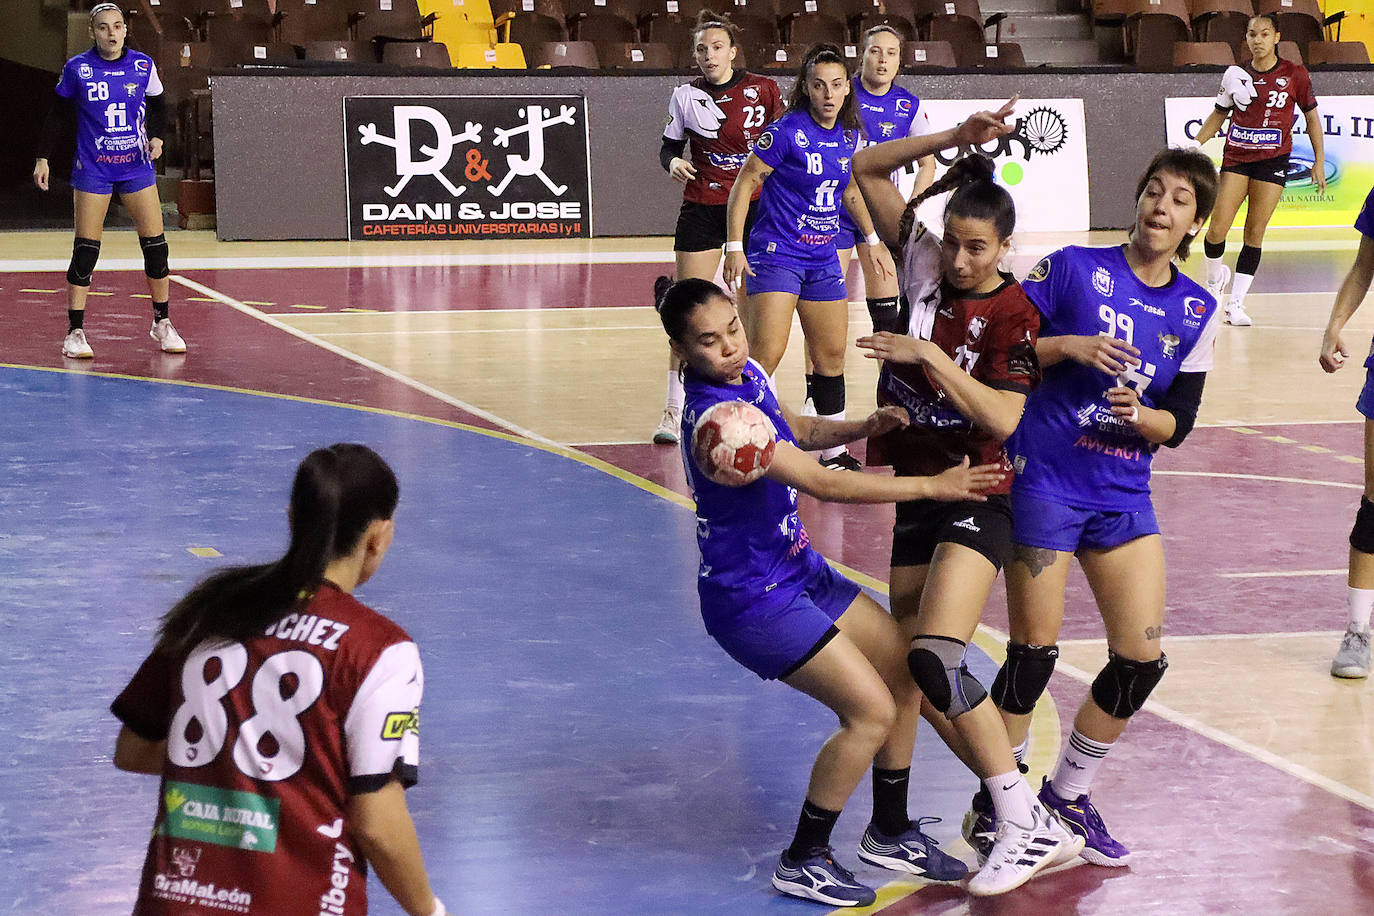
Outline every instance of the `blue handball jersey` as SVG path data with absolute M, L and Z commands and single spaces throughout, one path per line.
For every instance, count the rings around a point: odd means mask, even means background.
M 924 136 L 932 131 L 926 112 L 921 109 L 920 99 L 908 91 L 893 84 L 885 95 L 874 95 L 866 90 L 860 77 L 856 76 L 851 82 L 854 101 L 863 129 L 860 147 L 905 137 Z
M 809 539 L 797 513 L 797 490 L 764 477 L 742 487 L 722 486 L 706 477 L 691 458 L 691 436 L 699 416 L 710 407 L 724 401 L 744 401 L 761 409 L 775 426 L 778 440 L 795 444 L 795 438 L 784 417 L 762 367 L 751 359 L 743 370 L 743 384 L 714 383 L 688 369 L 684 370 L 685 403 L 680 438 L 687 480 L 696 502 L 698 544 L 701 555 L 698 585 L 704 615 L 743 612 L 762 603 L 793 600 L 808 572 Z
M 1171 282 L 1157 288 L 1145 285 L 1131 269 L 1120 246 L 1095 248 L 1072 246 L 1058 250 L 1037 264 L 1022 285 L 1026 294 L 1042 314 L 1041 339 L 1069 335 L 1107 335 L 1122 339 L 1139 348 L 1141 364 L 1116 377 L 1067 359 L 1045 369 L 1041 385 L 1029 396 L 1023 417 L 1007 447 L 1016 473 L 1013 491 L 1072 507 L 1106 511 L 1139 511 L 1150 508 L 1150 467 L 1155 447 L 1124 421 L 1112 415 L 1105 391 L 1121 383 L 1135 388 L 1143 405 L 1156 408 L 1179 372 L 1206 372 L 1211 368 L 1218 310 L 1210 293 L 1174 268 Z
M 145 130 L 145 97 L 162 95 L 163 87 L 152 58 L 129 48 L 115 61 L 106 60 L 93 48 L 66 61 L 56 89 L 58 95 L 71 101 L 77 112 L 77 143 L 74 169 L 94 172 L 114 181 L 144 173 L 151 165 Z
M 782 261 L 811 265 L 835 259 L 834 237 L 839 230 L 843 195 L 850 183 L 853 155 L 858 143 L 856 134 L 837 125 L 828 131 L 818 125 L 807 110 L 787 113 L 764 130 L 752 152 L 774 171 L 763 184 L 756 221 L 749 235 L 749 258 L 762 256 L 774 263 Z

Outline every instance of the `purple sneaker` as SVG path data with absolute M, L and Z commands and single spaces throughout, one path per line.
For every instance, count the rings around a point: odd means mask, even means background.
M 964 816 L 962 824 L 962 835 L 970 847 L 974 850 L 980 868 L 985 864 L 995 842 L 997 829 L 997 825 L 991 799 L 986 790 L 982 789 L 973 796 L 970 809 Z
M 1042 804 L 1058 815 L 1061 821 L 1071 830 L 1085 839 L 1085 845 L 1079 856 L 1092 864 L 1110 867 L 1122 867 L 1128 863 L 1130 851 L 1110 836 L 1105 827 L 1100 815 L 1090 801 L 1088 794 L 1081 795 L 1072 801 L 1060 798 L 1053 790 L 1047 777 L 1043 782 L 1038 797 Z

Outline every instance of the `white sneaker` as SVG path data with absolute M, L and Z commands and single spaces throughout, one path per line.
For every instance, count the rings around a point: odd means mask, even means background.
M 1033 807 L 1034 822 L 1029 829 L 1010 822 L 999 823 L 994 844 L 984 865 L 968 884 L 969 893 L 975 896 L 990 896 L 1005 893 L 1019 887 L 1044 868 L 1068 862 L 1077 856 L 1084 846 L 1083 838 L 1064 827 L 1055 815 L 1038 803 Z
M 1358 630 L 1351 624 L 1344 635 L 1339 649 L 1332 662 L 1331 673 L 1335 677 L 1356 679 L 1368 677 L 1370 672 L 1371 654 L 1371 632 L 1369 628 Z
M 1218 283 L 1214 284 L 1208 281 L 1205 285 L 1208 291 L 1218 303 L 1224 302 L 1224 292 L 1231 278 L 1231 272 L 1230 268 L 1223 266 L 1222 269 L 1223 273 Z
M 78 328 L 70 331 L 64 340 L 62 347 L 62 355 L 67 358 L 80 359 L 93 359 L 93 351 L 86 339 L 83 329 Z
M 804 400 L 800 415 L 808 417 L 815 417 L 817 415 L 813 399 L 809 397 Z
M 164 318 L 156 322 L 150 330 L 150 337 L 157 342 L 164 353 L 178 354 L 185 353 L 187 349 L 186 343 L 173 327 L 169 319 Z
M 679 443 L 681 416 L 681 408 L 675 405 L 667 405 L 664 410 L 662 417 L 651 439 L 654 444 L 667 445 L 673 445 Z
M 1248 327 L 1252 326 L 1252 320 L 1245 311 L 1242 304 L 1238 303 L 1227 305 L 1225 313 L 1225 320 L 1227 324 L 1238 327 Z

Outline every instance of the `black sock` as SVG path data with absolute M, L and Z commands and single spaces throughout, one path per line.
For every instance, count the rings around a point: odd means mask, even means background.
M 1214 260 L 1222 257 L 1225 250 L 1225 241 L 1213 243 L 1204 238 L 1204 252 L 1206 257 Z
M 808 373 L 805 375 L 806 399 L 814 401 L 814 393 L 815 379 L 816 377 L 814 373 Z
M 907 801 L 910 772 L 910 767 L 899 769 L 882 769 L 875 765 L 872 772 L 873 804 L 873 824 L 888 837 L 900 835 L 909 829 L 911 821 L 908 814 Z
M 786 852 L 794 862 L 809 857 L 812 849 L 829 846 L 831 833 L 840 813 L 839 811 L 829 811 L 814 805 L 809 800 L 804 803 L 794 839 Z
M 69 320 L 69 333 L 74 330 L 83 329 L 85 310 L 68 309 L 67 313 Z
M 154 319 L 154 323 L 168 318 L 168 313 L 169 303 L 166 301 L 153 303 Z

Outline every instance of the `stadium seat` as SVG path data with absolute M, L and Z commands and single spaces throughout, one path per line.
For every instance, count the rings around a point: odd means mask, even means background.
M 530 70 L 554 67 L 570 67 L 594 70 L 601 69 L 595 46 L 590 42 L 558 41 L 560 42 L 542 42 L 527 50 L 527 58 Z
M 304 47 L 309 41 L 340 40 L 350 39 L 350 32 L 348 12 L 342 3 L 328 1 L 314 2 L 307 0 L 277 0 L 277 11 L 281 17 L 279 28 L 279 39 Z
M 1295 42 L 1304 53 L 1311 42 L 1324 40 L 1324 26 L 1327 21 L 1317 0 L 1257 0 L 1257 12 L 1273 16 L 1283 40 Z M 1341 16 L 1332 16 L 1330 21 L 1337 22 Z
M 448 69 L 452 66 L 448 49 L 444 44 L 426 40 L 424 41 L 389 41 L 381 44 L 381 62 L 400 66 Z
M 596 41 L 632 43 L 638 40 L 638 30 L 634 20 L 625 18 L 617 13 L 591 12 L 585 12 L 569 15 L 568 24 L 570 36 L 574 41 Z
M 774 43 L 758 47 L 754 67 L 757 71 L 778 70 L 791 70 L 795 71 L 803 59 L 808 46 L 791 44 Z
M 885 13 L 877 12 L 863 14 L 851 20 L 853 40 L 857 43 L 862 43 L 863 35 L 870 29 L 879 25 L 889 25 L 900 34 L 904 41 L 915 41 L 918 37 L 918 30 L 912 18 L 889 12 Z
M 1367 47 L 1363 42 L 1353 41 L 1313 41 L 1308 45 L 1307 61 L 1309 65 L 1326 64 L 1349 65 L 1347 64 L 1370 64 L 1370 59 Z
M 916 0 L 914 7 L 918 29 L 922 29 L 923 39 L 929 41 L 946 40 L 954 47 L 957 60 L 985 58 L 984 49 L 988 46 L 986 28 L 995 28 L 992 45 L 1001 42 L 1001 24 L 1008 16 L 1002 11 L 984 18 L 976 0 Z
M 497 43 L 493 45 L 484 43 L 462 43 L 451 49 L 454 56 L 454 67 L 460 69 L 491 69 L 524 70 L 526 66 L 523 50 L 518 44 L 508 43 Z
M 808 45 L 821 42 L 842 45 L 849 41 L 849 30 L 844 21 L 829 15 L 818 13 L 804 13 L 786 18 L 783 25 L 784 34 L 789 44 L 804 44 Z
M 1277 43 L 1276 52 L 1277 56 L 1281 59 L 1286 60 L 1299 64 L 1304 64 L 1305 59 L 1300 46 L 1297 42 L 1286 40 L 1282 40 Z
M 321 41 L 306 41 L 304 59 L 314 61 L 361 62 L 377 63 L 374 46 L 370 42 L 366 43 L 346 40 L 325 40 Z
M 1176 68 L 1189 66 L 1222 67 L 1232 66 L 1237 62 L 1230 44 L 1221 41 L 1209 42 L 1189 42 L 1183 41 L 1174 43 L 1172 50 L 1172 66 Z
M 595 42 L 597 54 L 603 68 L 612 69 L 641 70 L 671 70 L 677 66 L 673 53 L 666 45 L 654 43 L 627 43 Z
M 571 29 L 572 21 L 582 16 L 602 14 L 613 14 L 636 23 L 643 13 L 641 0 L 563 0 L 564 10 Z
M 1251 0 L 1193 0 L 1190 9 L 1193 35 L 1200 42 L 1226 42 L 1232 49 L 1234 56 L 1239 59 L 1250 57 L 1244 41 L 1249 20 L 1255 14 Z
M 953 48 L 948 42 L 941 41 L 931 42 L 920 42 L 912 41 L 903 43 L 902 54 L 902 64 L 904 68 L 923 69 L 955 68 L 957 64 Z
M 540 43 L 566 41 L 568 36 L 566 27 L 562 20 L 536 13 L 507 13 L 501 15 L 495 22 L 501 41 L 517 43 L 524 48 L 527 61 L 533 47 Z
M 562 22 L 566 22 L 567 14 L 561 0 L 490 0 L 490 7 L 495 22 L 499 24 L 502 16 L 510 14 L 533 13 L 554 18 Z
M 1166 72 L 1173 67 L 1172 47 L 1177 42 L 1191 40 L 1188 9 L 1184 0 L 1136 0 L 1127 11 L 1125 44 L 1128 55 L 1139 69 L 1148 72 Z
M 1002 42 L 993 44 L 985 44 L 977 51 L 966 45 L 953 46 L 957 66 L 968 68 L 1023 68 L 1027 66 L 1021 46 L 1017 43 Z

